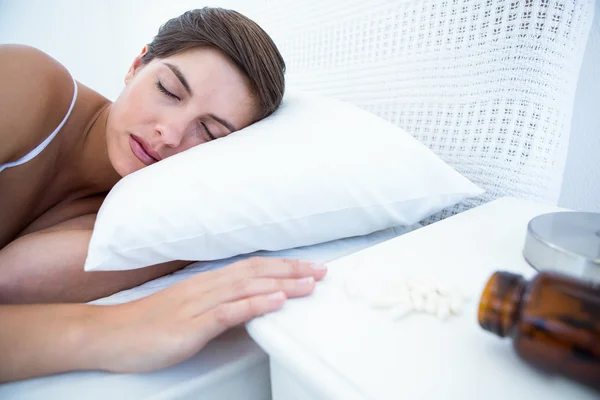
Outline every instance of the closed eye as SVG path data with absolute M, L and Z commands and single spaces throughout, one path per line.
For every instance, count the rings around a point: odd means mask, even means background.
M 202 127 L 204 128 L 211 141 L 216 139 L 216 138 L 209 130 L 205 123 L 201 122 Z
M 179 97 L 169 91 L 162 85 L 160 81 L 157 81 L 156 84 L 157 87 L 159 91 L 160 91 L 167 96 L 175 99 L 179 101 L 181 100 Z

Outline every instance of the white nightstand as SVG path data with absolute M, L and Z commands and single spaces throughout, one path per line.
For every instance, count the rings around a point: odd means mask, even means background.
M 480 399 L 597 399 L 600 394 L 562 378 L 546 376 L 528 366 L 515 355 L 510 340 L 497 337 L 479 327 L 476 314 L 480 293 L 489 276 L 496 270 L 509 270 L 530 277 L 536 272 L 523 260 L 522 253 L 527 224 L 534 216 L 562 209 L 511 198 L 502 198 L 330 263 L 328 275 L 310 297 L 289 301 L 281 311 L 255 319 L 247 325 L 250 335 L 270 356 L 273 399 Z M 445 321 L 423 314 L 413 314 L 399 321 L 392 321 L 384 311 L 375 310 L 348 296 L 344 288 L 345 277 L 358 262 L 369 265 L 373 274 L 421 275 L 432 276 L 442 281 L 458 284 L 472 292 L 473 298 L 461 315 Z

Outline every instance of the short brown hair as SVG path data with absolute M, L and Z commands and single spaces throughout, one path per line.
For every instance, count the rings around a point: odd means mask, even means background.
M 155 58 L 164 58 L 189 49 L 201 46 L 211 46 L 218 49 L 233 61 L 249 80 L 252 91 L 259 103 L 256 121 L 269 115 L 278 108 L 283 97 L 285 86 L 284 74 L 286 68 L 284 60 L 276 46 L 268 34 L 252 20 L 235 11 L 221 8 L 206 7 L 201 9 L 190 10 L 179 16 L 171 19 L 161 26 L 157 34 L 148 46 L 148 50 L 142 58 L 142 62 L 146 64 Z

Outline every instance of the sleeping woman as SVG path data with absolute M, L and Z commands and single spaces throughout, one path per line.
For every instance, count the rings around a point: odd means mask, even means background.
M 219 270 L 202 273 L 146 298 L 116 306 L 95 306 L 84 303 L 121 291 L 183 268 L 190 261 L 175 261 L 130 271 L 114 272 L 84 272 L 83 268 L 95 218 L 106 194 L 122 177 L 192 147 L 222 138 L 270 115 L 279 105 L 283 96 L 285 64 L 272 39 L 254 22 L 234 11 L 216 8 L 193 10 L 167 22 L 134 59 L 124 78 L 125 87 L 114 103 L 75 80 L 60 63 L 33 47 L 0 44 L 0 249 L 0 383 L 86 368 L 118 372 L 141 372 L 173 365 L 196 354 L 208 341 L 231 327 L 280 308 L 287 298 L 309 295 L 327 270 L 322 265 L 288 259 L 254 258 L 238 262 Z

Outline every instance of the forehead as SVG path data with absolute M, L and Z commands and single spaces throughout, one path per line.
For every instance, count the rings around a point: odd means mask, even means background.
M 191 102 L 200 104 L 204 107 L 211 106 L 213 112 L 226 113 L 230 119 L 237 115 L 236 126 L 247 125 L 242 119 L 252 118 L 257 103 L 250 89 L 250 84 L 248 79 L 233 62 L 219 50 L 209 47 L 196 47 L 156 61 L 157 67 L 176 80 L 176 76 L 171 72 L 167 64 L 177 67 L 189 85 L 192 93 Z

